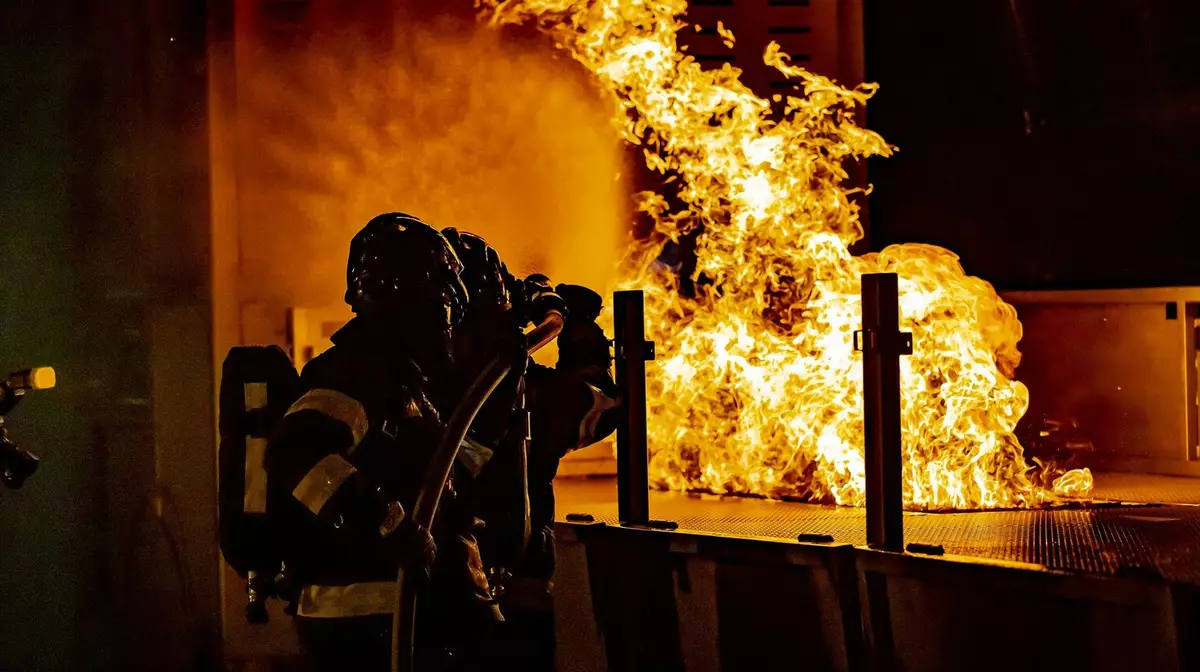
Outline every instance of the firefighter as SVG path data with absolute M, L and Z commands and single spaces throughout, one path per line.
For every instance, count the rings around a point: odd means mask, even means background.
M 266 455 L 272 515 L 283 521 L 287 567 L 299 586 L 295 621 L 300 640 L 316 670 L 389 670 L 390 639 L 394 583 L 400 562 L 426 579 L 418 612 L 416 637 L 418 669 L 471 669 L 488 631 L 501 619 L 492 599 L 471 525 L 473 521 L 456 501 L 453 480 L 447 486 L 433 531 L 415 528 L 408 519 L 419 483 L 442 430 L 441 416 L 431 396 L 431 382 L 444 378 L 451 369 L 451 332 L 467 311 L 468 293 L 460 277 L 461 263 L 443 235 L 415 217 L 391 212 L 372 219 L 351 241 L 345 298 L 356 315 L 332 337 L 333 347 L 307 364 L 301 376 L 303 395 L 288 411 Z
M 523 380 L 515 384 L 517 394 L 502 398 L 506 401 L 525 393 L 531 418 L 528 464 L 529 539 L 516 557 L 506 551 L 514 535 L 514 497 L 506 495 L 514 482 L 507 465 L 520 438 L 504 432 L 505 425 L 497 416 L 478 421 L 461 453 L 471 456 L 463 462 L 477 465 L 490 459 L 484 467 L 477 467 L 472 503 L 484 522 L 482 541 L 485 562 L 505 618 L 489 650 L 490 659 L 507 669 L 554 670 L 554 628 L 550 581 L 555 569 L 553 526 L 555 516 L 553 482 L 560 460 L 569 452 L 603 440 L 615 430 L 618 414 L 615 386 L 610 373 L 611 353 L 608 339 L 596 320 L 603 306 L 600 295 L 585 287 L 561 284 L 554 288 L 543 274 L 517 281 L 508 271 L 496 252 L 481 237 L 448 229 L 444 232 L 464 263 L 463 279 L 474 298 L 462 327 L 455 332 L 455 349 L 466 369 L 474 369 L 472 351 L 495 349 L 485 345 L 502 334 L 510 334 L 532 321 L 543 311 L 537 305 L 556 300 L 566 311 L 566 322 L 558 340 L 559 360 L 553 369 L 529 361 Z M 496 406 L 493 414 L 512 410 Z

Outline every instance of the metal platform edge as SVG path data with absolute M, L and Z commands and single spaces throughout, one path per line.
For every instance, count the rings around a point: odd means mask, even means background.
M 836 591 L 836 608 L 839 612 L 845 653 L 834 669 L 850 671 L 902 669 L 903 650 L 895 635 L 893 583 L 914 582 L 961 595 L 970 595 L 982 590 L 1079 603 L 1089 610 L 1105 608 L 1134 609 L 1157 616 L 1168 641 L 1160 658 L 1171 662 L 1153 669 L 1184 670 L 1200 669 L 1200 643 L 1194 635 L 1200 627 L 1200 586 L 1171 581 L 1151 572 L 1113 575 L 1050 568 L 1039 564 L 971 556 L 904 551 L 894 552 L 846 543 L 727 535 L 691 530 L 657 529 L 649 526 L 576 521 L 557 521 L 554 532 L 564 547 L 586 548 L 598 542 L 628 546 L 643 562 L 656 553 L 674 557 L 677 566 L 691 558 L 746 567 L 793 567 L 825 573 Z M 555 578 L 556 587 L 567 581 L 588 580 L 591 590 L 620 590 L 597 585 L 595 577 L 564 576 Z M 602 635 L 597 640 L 607 647 L 608 669 L 629 669 L 620 664 L 613 668 L 613 644 Z M 684 642 L 679 648 L 695 658 L 695 643 Z M 698 669 L 722 669 L 719 663 L 701 664 Z M 680 625 L 681 639 L 685 639 L 688 628 Z M 697 667 L 689 664 L 678 668 L 689 671 Z M 597 622 L 597 631 L 603 634 L 605 625 Z

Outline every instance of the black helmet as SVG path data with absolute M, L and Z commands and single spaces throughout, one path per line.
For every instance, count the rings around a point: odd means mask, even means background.
M 470 295 L 472 309 L 486 307 L 507 311 L 511 306 L 511 292 L 512 277 L 496 251 L 480 236 L 467 232 L 461 232 L 454 228 L 446 228 L 441 232 L 456 252 L 463 265 L 461 277 Z
M 351 241 L 347 272 L 346 302 L 359 314 L 377 312 L 415 316 L 423 315 L 435 320 L 445 319 L 447 327 L 457 324 L 464 316 L 468 298 L 467 290 L 460 277 L 462 265 L 454 250 L 442 234 L 416 217 L 402 213 L 386 213 L 373 218 Z

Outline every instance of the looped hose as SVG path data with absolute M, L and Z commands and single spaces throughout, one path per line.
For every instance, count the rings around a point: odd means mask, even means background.
M 428 467 L 413 509 L 412 520 L 415 525 L 427 530 L 431 528 L 441 496 L 462 443 L 466 436 L 475 417 L 491 395 L 518 362 L 518 358 L 527 357 L 555 339 L 563 328 L 564 318 L 559 311 L 550 311 L 539 325 L 526 334 L 526 350 L 499 354 L 489 361 L 472 382 L 447 423 L 446 430 Z M 417 593 L 413 577 L 402 564 L 398 570 L 393 612 L 392 647 L 392 672 L 412 672 L 415 616 Z

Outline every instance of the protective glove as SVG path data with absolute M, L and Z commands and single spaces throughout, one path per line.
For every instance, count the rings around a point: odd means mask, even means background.
M 582 367 L 599 367 L 604 370 L 608 369 L 612 359 L 610 343 L 602 328 L 595 321 L 603 309 L 603 298 L 594 291 L 584 286 L 560 284 L 555 290 L 562 297 L 568 310 L 563 330 L 558 339 L 559 357 L 559 367 L 577 368 Z
M 553 288 L 548 277 L 542 274 L 531 274 L 521 284 L 521 291 L 522 299 L 519 307 L 523 309 L 524 316 L 532 323 L 537 324 L 541 322 L 550 311 L 557 311 L 565 315 L 568 311 L 567 305 L 563 299 Z
M 437 557 L 437 547 L 433 538 L 429 531 L 406 519 L 384 538 L 389 542 L 394 558 L 420 583 L 429 583 L 432 579 L 432 573 Z

